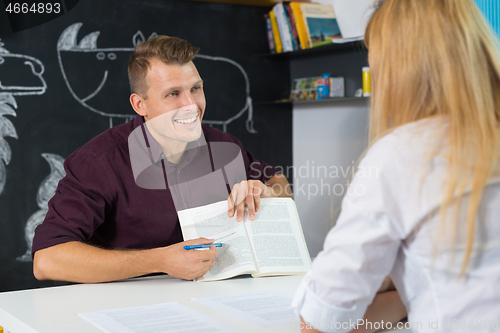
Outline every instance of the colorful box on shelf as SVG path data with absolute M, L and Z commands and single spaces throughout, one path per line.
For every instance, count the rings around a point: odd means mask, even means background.
M 320 93 L 326 90 L 323 86 L 328 85 L 329 91 L 328 96 L 320 96 L 324 98 L 333 97 L 345 97 L 345 86 L 343 77 L 332 77 L 328 78 L 316 77 L 307 77 L 305 78 L 299 78 L 294 80 L 292 86 L 292 90 L 290 96 L 290 100 L 311 100 L 322 99 L 318 97 L 318 88 L 319 86 Z

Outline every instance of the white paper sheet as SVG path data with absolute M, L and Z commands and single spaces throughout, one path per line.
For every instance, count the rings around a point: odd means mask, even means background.
M 192 298 L 192 300 L 217 310 L 236 317 L 242 320 L 250 322 L 258 326 L 265 327 L 275 326 L 289 324 L 292 322 L 296 323 L 299 319 L 295 314 L 290 306 L 293 296 L 292 294 L 279 290 L 266 290 L 268 291 L 245 293 L 204 298 Z
M 373 12 L 375 0 L 330 0 L 332 3 L 340 30 L 343 38 L 349 38 L 363 36 L 368 22 Z
M 339 44 L 349 43 L 350 42 L 363 40 L 364 38 L 364 36 L 357 36 L 359 37 L 345 38 L 340 38 L 332 39 L 332 43 Z
M 212 332 L 225 333 L 242 332 L 234 328 L 177 302 L 168 303 L 137 307 L 105 310 L 92 312 L 78 313 L 78 315 L 105 332 L 110 333 L 168 333 L 172 332 L 179 333 L 187 332 L 192 333 L 203 333 Z

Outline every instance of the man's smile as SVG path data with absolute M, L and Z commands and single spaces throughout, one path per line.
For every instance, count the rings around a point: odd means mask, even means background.
M 197 120 L 198 115 L 193 116 L 195 117 L 184 119 L 179 119 L 173 120 L 177 123 L 184 124 L 188 124 L 192 123 Z

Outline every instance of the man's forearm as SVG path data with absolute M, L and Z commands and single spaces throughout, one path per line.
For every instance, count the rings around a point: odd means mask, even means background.
M 281 174 L 276 174 L 266 182 L 266 185 L 270 186 L 273 193 L 272 196 L 275 197 L 289 197 L 289 198 L 293 197 L 292 189 L 285 176 Z
M 90 283 L 111 281 L 129 278 L 143 275 L 151 273 L 158 272 L 157 266 L 159 261 L 157 257 L 156 249 L 146 250 L 134 250 L 126 251 L 101 249 L 90 245 L 75 241 L 61 244 L 40 250 L 35 253 L 33 269 L 35 277 L 40 280 L 51 280 Z

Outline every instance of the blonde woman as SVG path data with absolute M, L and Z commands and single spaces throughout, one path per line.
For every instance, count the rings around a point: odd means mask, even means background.
M 408 326 L 414 332 L 500 332 L 500 179 L 499 175 L 500 67 L 499 43 L 472 0 L 387 0 L 379 3 L 365 33 L 373 82 L 370 129 L 371 146 L 361 161 L 351 186 L 358 188 L 343 199 L 341 216 L 325 240 L 324 249 L 317 257 L 296 293 L 293 304 L 301 318 L 304 331 L 311 328 L 326 332 L 349 332 L 360 322 L 358 329 L 369 331 L 377 328 L 402 327 L 392 323 L 404 316 L 404 309 L 396 293 L 376 293 L 389 273 L 408 312 Z M 369 168 L 378 170 L 375 175 L 363 171 Z

